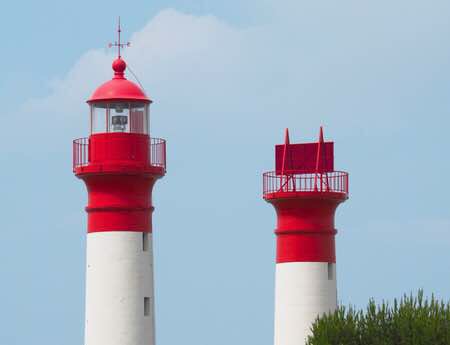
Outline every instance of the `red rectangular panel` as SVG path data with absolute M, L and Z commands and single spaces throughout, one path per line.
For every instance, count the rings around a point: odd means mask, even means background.
M 316 172 L 317 156 L 318 143 L 306 143 L 304 144 L 300 144 L 276 145 L 275 150 L 275 154 L 276 174 L 281 174 L 283 170 L 286 173 L 312 173 Z M 323 142 L 321 145 L 321 152 L 317 172 L 329 172 L 334 171 L 334 142 Z M 283 167 L 283 160 L 284 162 L 284 170 Z

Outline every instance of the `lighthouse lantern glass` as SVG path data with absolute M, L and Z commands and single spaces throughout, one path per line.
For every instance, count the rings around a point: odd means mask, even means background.
M 95 104 L 91 105 L 91 134 L 107 132 L 106 131 L 107 125 L 107 105 L 105 104 Z
M 129 103 L 120 102 L 116 103 L 112 103 L 109 105 L 108 132 L 129 132 L 129 118 L 130 112 Z
M 133 103 L 125 102 L 107 102 L 103 103 L 99 103 L 91 104 L 91 133 L 119 132 L 149 134 L 148 126 L 149 122 L 148 117 L 148 105 L 144 103 L 132 102 Z
M 148 125 L 148 105 L 143 103 L 130 103 L 130 132 L 136 133 L 149 134 Z

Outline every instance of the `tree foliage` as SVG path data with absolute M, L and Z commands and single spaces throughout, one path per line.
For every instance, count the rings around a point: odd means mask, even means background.
M 318 318 L 312 327 L 312 334 L 307 341 L 307 345 L 450 345 L 450 304 L 437 300 L 433 295 L 430 299 L 424 298 L 423 291 L 419 291 L 418 295 L 403 296 L 399 301 L 395 299 L 392 305 L 386 302 L 378 306 L 372 299 L 365 310 L 356 310 L 352 308 L 340 307 L 333 313 Z

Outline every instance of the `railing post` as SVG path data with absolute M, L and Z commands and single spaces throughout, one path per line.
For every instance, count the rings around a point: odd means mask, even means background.
M 264 172 L 263 177 L 263 196 L 265 195 L 266 191 L 266 175 Z
M 347 194 L 349 192 L 348 179 L 348 174 L 345 175 L 346 184 L 346 188 L 345 189 Z

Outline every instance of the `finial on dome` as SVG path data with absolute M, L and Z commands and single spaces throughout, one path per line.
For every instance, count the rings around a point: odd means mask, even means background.
M 126 64 L 124 60 L 122 58 L 118 57 L 118 58 L 114 60 L 112 64 L 112 68 L 114 71 L 114 78 L 116 79 L 120 79 L 124 78 L 124 72 L 126 68 Z
M 121 48 L 129 47 L 131 42 L 121 43 L 121 34 L 120 15 L 118 18 L 118 29 L 117 27 L 118 40 L 113 43 L 109 43 L 109 48 L 113 47 L 117 47 L 118 51 L 118 55 L 117 59 L 113 61 L 112 67 L 114 71 L 114 78 L 124 78 L 124 72 L 126 68 L 126 64 L 125 62 L 121 57 Z
M 118 40 L 113 43 L 109 43 L 109 48 L 113 47 L 117 47 L 118 49 L 118 57 L 120 60 L 121 56 L 121 48 L 129 47 L 131 42 L 121 43 L 121 30 L 120 19 L 120 15 L 118 18 L 118 27 L 117 32 L 118 36 Z

